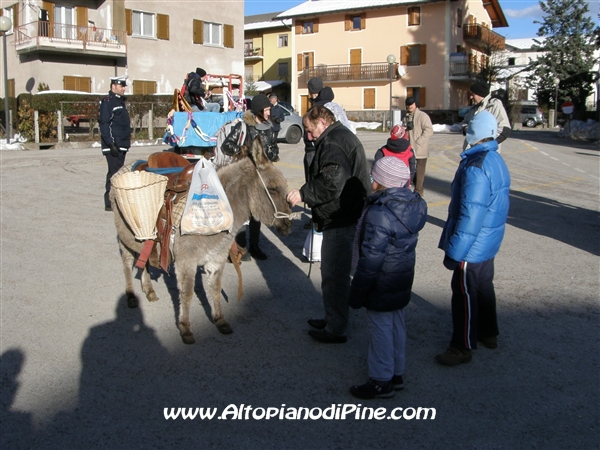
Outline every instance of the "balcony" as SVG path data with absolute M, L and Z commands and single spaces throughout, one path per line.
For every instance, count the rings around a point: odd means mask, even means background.
M 324 83 L 375 81 L 390 81 L 390 75 L 389 64 L 385 62 L 383 63 L 374 63 L 342 65 L 322 65 L 305 68 L 299 75 L 299 82 L 306 84 L 312 77 L 321 77 Z M 398 78 L 397 71 L 397 64 L 394 64 L 392 77 L 394 80 Z
M 489 29 L 478 24 L 465 24 L 463 27 L 463 37 L 464 41 L 474 48 L 489 55 L 494 51 L 501 51 L 506 49 L 504 36 L 498 34 Z
M 449 80 L 461 81 L 477 80 L 477 75 L 480 71 L 480 67 L 466 61 L 450 61 L 450 65 Z
M 75 53 L 114 58 L 127 56 L 126 32 L 94 27 L 83 27 L 58 23 L 51 23 L 47 21 L 37 21 L 14 28 L 14 44 L 18 55 L 36 52 L 53 53 Z
M 244 56 L 245 60 L 262 59 L 263 59 L 263 52 L 262 48 L 255 48 L 251 47 L 249 48 L 245 48 L 244 51 Z

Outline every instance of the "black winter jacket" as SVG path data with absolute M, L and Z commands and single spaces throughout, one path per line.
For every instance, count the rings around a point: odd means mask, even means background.
M 101 138 L 101 147 L 103 153 L 108 153 L 110 145 L 114 142 L 122 151 L 127 151 L 130 146 L 130 139 L 131 133 L 130 118 L 127 110 L 125 104 L 126 97 L 118 95 L 110 91 L 106 97 L 101 100 L 99 107 L 99 126 Z
M 360 141 L 349 129 L 339 122 L 334 122 L 321 135 L 315 142 L 316 151 L 309 168 L 308 181 L 300 189 L 301 199 L 311 207 L 313 215 L 313 219 L 318 231 L 339 227 L 348 226 L 356 223 L 361 214 L 367 192 L 370 192 L 370 181 L 369 170 L 364 149 Z
M 348 304 L 354 308 L 364 307 L 377 311 L 391 311 L 403 308 L 409 303 L 414 276 L 418 232 L 424 227 L 427 217 L 427 205 L 420 195 L 412 192 L 407 188 L 390 188 L 373 193 L 366 201 L 366 210 L 360 228 L 358 266 L 352 281 Z
M 246 111 L 243 116 L 243 122 L 239 121 L 234 125 L 229 134 L 222 143 L 222 150 L 224 154 L 229 156 L 238 155 L 242 148 L 242 144 L 248 152 L 254 139 L 260 136 L 262 140 L 267 157 L 272 161 L 278 156 L 279 151 L 275 142 L 273 130 L 271 122 L 257 123 L 254 116 L 251 111 Z M 242 140 L 241 144 L 238 143 Z

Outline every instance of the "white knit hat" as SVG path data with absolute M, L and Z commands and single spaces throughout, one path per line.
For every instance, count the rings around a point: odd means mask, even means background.
M 410 170 L 402 160 L 394 156 L 385 156 L 374 163 L 371 173 L 373 178 L 378 184 L 387 188 L 400 187 L 404 187 L 410 178 Z

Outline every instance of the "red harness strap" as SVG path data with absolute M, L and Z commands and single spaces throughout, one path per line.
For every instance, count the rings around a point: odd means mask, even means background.
M 150 239 L 145 241 L 141 252 L 136 262 L 135 266 L 143 270 L 145 266 L 152 250 L 155 241 Z

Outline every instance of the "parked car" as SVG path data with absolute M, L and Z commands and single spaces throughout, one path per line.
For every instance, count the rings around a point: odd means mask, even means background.
M 304 133 L 302 120 L 301 116 L 297 114 L 289 104 L 289 109 L 284 102 L 279 102 L 279 105 L 284 112 L 284 120 L 281 124 L 281 129 L 278 135 L 278 141 L 284 141 L 289 144 L 295 144 L 299 142 Z
M 543 112 L 537 103 L 533 101 L 519 101 L 514 104 L 512 108 L 517 108 L 518 118 L 519 122 L 528 127 L 532 128 L 537 126 L 546 122 L 546 120 L 544 117 Z

